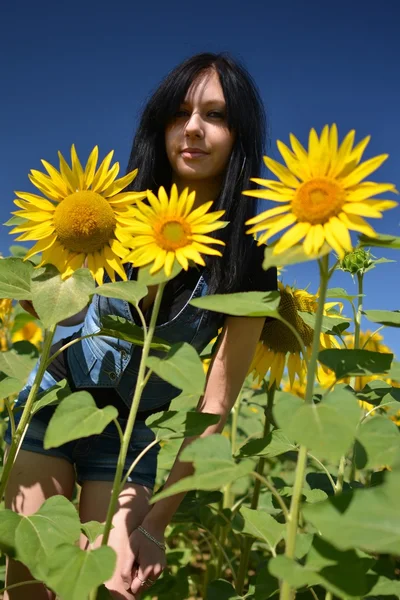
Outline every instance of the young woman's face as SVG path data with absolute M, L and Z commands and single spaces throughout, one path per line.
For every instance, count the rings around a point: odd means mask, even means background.
M 213 69 L 197 77 L 189 89 L 178 111 L 166 129 L 165 138 L 167 155 L 173 171 L 173 180 L 182 184 L 204 180 L 220 179 L 228 163 L 234 142 L 234 135 L 227 126 L 226 113 L 226 103 L 218 75 Z

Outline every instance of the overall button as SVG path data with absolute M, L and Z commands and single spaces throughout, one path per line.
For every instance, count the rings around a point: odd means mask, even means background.
M 128 353 L 124 350 L 121 350 L 121 357 L 123 360 L 127 358 L 128 357 Z
M 117 378 L 117 376 L 115 372 L 109 372 L 108 375 L 111 381 L 115 381 Z

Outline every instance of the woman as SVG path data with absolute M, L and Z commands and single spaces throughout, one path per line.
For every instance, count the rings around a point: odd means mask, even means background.
M 256 290 L 263 291 L 277 288 L 275 269 L 264 272 L 261 267 L 262 251 L 245 232 L 244 222 L 255 214 L 254 200 L 242 197 L 241 190 L 250 188 L 249 178 L 259 174 L 265 130 L 264 114 L 257 90 L 247 72 L 229 57 L 205 53 L 188 59 L 165 78 L 145 107 L 133 145 L 128 168 L 140 168 L 133 187 L 139 190 L 177 185 L 179 192 L 186 187 L 196 191 L 196 207 L 213 198 L 213 210 L 226 210 L 224 217 L 230 224 L 217 235 L 227 243 L 223 258 L 208 258 L 207 267 L 189 269 L 167 284 L 157 324 L 157 334 L 169 342 L 188 341 L 200 352 L 223 326 L 208 374 L 206 389 L 198 404 L 197 410 L 220 415 L 219 423 L 208 428 L 201 437 L 221 432 L 245 378 L 264 323 L 264 318 L 226 317 L 189 306 L 189 300 L 199 295 Z M 76 476 L 81 486 L 80 521 L 105 520 L 119 448 L 118 434 L 113 423 L 100 435 L 73 442 L 52 450 L 43 450 L 43 435 L 54 408 L 47 407 L 34 416 L 18 457 L 7 490 L 7 506 L 25 514 L 36 512 L 45 499 L 57 493 L 72 497 Z M 121 494 L 109 541 L 117 554 L 117 568 L 107 585 L 116 599 L 139 598 L 141 588 L 151 586 L 165 567 L 164 532 L 185 494 L 178 494 L 149 507 L 155 478 L 159 446 L 155 446 L 138 464 Z M 42 384 L 43 389 L 66 377 L 72 390 L 87 389 L 92 393 L 98 406 L 113 404 L 118 408 L 121 425 L 125 424 L 137 372 L 140 349 L 109 338 L 94 338 L 73 345 L 49 366 Z M 145 423 L 148 414 L 166 409 L 179 390 L 152 375 L 142 397 L 126 463 L 126 470 L 142 448 L 155 437 Z M 98 328 L 101 316 L 112 313 L 136 320 L 135 312 L 127 303 L 95 296 L 84 317 L 83 329 L 75 335 L 92 333 Z M 166 482 L 166 487 L 193 473 L 192 464 L 179 461 L 179 454 Z M 9 596 L 12 600 L 27 599 L 29 593 L 36 599 L 52 598 L 50 591 L 17 587 Z M 29 578 L 24 566 L 10 560 L 7 585 Z M 150 288 L 141 305 L 147 317 L 155 296 L 155 289 Z M 134 267 L 127 265 L 128 277 L 135 278 Z M 19 403 L 28 395 L 26 389 L 20 394 Z M 191 442 L 192 438 L 183 442 L 181 450 Z M 87 540 L 82 536 L 82 547 L 87 547 Z

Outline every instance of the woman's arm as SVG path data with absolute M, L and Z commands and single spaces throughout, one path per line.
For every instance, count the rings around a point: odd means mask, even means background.
M 246 317 L 227 317 L 223 329 L 216 352 L 210 366 L 205 393 L 198 403 L 197 411 L 221 415 L 218 423 L 208 427 L 201 435 L 187 438 L 183 442 L 165 485 L 164 490 L 183 478 L 193 474 L 194 470 L 191 463 L 179 461 L 179 455 L 182 450 L 198 437 L 205 437 L 212 434 L 221 432 L 239 393 L 251 363 L 265 320 L 264 318 Z M 180 493 L 156 502 L 143 521 L 143 527 L 149 530 L 156 537 L 163 536 L 166 528 L 184 497 L 186 493 Z

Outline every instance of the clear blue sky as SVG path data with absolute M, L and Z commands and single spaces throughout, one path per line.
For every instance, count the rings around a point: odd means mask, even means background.
M 287 140 L 291 131 L 305 144 L 310 127 L 321 129 L 324 124 L 337 122 L 341 138 L 351 127 L 356 129 L 358 140 L 370 133 L 373 137 L 365 157 L 387 152 L 391 156 L 377 174 L 376 180 L 394 182 L 400 190 L 400 123 L 399 114 L 400 4 L 395 0 L 337 0 L 333 2 L 286 0 L 273 2 L 266 0 L 204 0 L 200 2 L 154 2 L 89 0 L 61 2 L 16 0 L 3 3 L 0 29 L 1 85 L 0 185 L 1 189 L 0 220 L 6 222 L 13 207 L 13 190 L 31 190 L 27 175 L 31 168 L 41 169 L 40 158 L 55 164 L 57 149 L 67 154 L 73 141 L 84 161 L 93 145 L 98 144 L 103 155 L 113 148 L 124 170 L 139 112 L 149 94 L 168 70 L 187 56 L 200 51 L 228 51 L 243 61 L 256 80 L 268 112 L 270 143 L 269 154 L 277 158 L 275 139 Z M 386 264 L 372 271 L 366 281 L 366 308 L 399 309 L 399 264 Z M 317 290 L 317 266 L 311 262 L 285 272 L 284 281 Z M 379 231 L 399 235 L 400 208 L 388 212 L 382 221 L 373 220 Z M 397 330 L 386 329 L 385 342 L 400 355 Z M 355 291 L 351 278 L 339 272 L 332 284 Z M 12 237 L 4 227 L 0 237 L 0 251 L 6 256 Z M 376 255 L 397 258 L 397 253 L 375 251 Z

